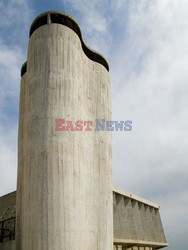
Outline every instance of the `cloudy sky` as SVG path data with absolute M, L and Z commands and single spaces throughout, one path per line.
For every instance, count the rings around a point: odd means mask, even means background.
M 20 73 L 20 67 L 26 59 L 29 27 L 34 17 L 44 11 L 52 9 L 65 11 L 74 17 L 80 25 L 86 43 L 91 47 L 103 53 L 109 62 L 112 88 L 113 120 L 133 120 L 133 132 L 113 132 L 113 179 L 114 185 L 141 196 L 161 205 L 161 214 L 170 250 L 187 250 L 188 218 L 188 106 L 188 0 L 75 0 L 34 1 L 20 0 L 0 0 L 0 113 L 0 196 L 16 189 L 17 147 L 18 105 Z

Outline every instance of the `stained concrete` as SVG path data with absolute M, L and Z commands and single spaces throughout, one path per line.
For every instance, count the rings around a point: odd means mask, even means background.
M 119 189 L 114 189 L 113 196 L 113 210 L 114 236 L 114 243 L 117 249 L 123 247 L 123 249 L 127 249 L 130 246 L 139 246 L 138 250 L 141 250 L 141 245 L 144 249 L 150 247 L 158 249 L 168 246 L 163 229 L 159 211 L 159 206 L 146 200 L 139 197 L 126 192 Z
M 54 23 L 41 26 L 30 36 L 27 61 L 27 70 L 22 77 L 21 83 L 20 102 L 18 164 L 17 211 L 17 250 L 66 250 L 102 250 L 106 249 L 111 250 L 113 246 L 112 185 L 111 181 L 112 171 L 112 153 L 111 132 L 84 131 L 80 132 L 70 131 L 59 132 L 55 131 L 55 119 L 93 121 L 100 119 L 111 120 L 111 96 L 109 74 L 107 70 L 103 65 L 88 58 L 83 50 L 80 39 L 74 31 L 66 26 Z
M 7 219 L 11 217 L 15 217 L 16 215 L 16 192 L 11 192 L 13 193 L 10 193 L 6 195 L 0 197 L 0 221 L 6 220 Z
M 0 250 L 16 250 L 16 245 L 15 241 L 9 241 L 1 243 L 0 244 Z
M 0 241 L 1 243 L 2 238 L 4 238 L 4 240 L 9 240 L 7 241 L 14 240 L 15 240 L 15 234 L 16 208 L 16 192 L 11 192 L 13 193 L 10 193 L 1 197 L 0 198 Z M 0 243 L 0 249 L 1 250 L 2 244 Z M 7 243 L 9 247 L 9 245 L 11 243 Z M 5 246 L 7 250 L 7 245 Z M 3 232 L 2 230 L 3 228 Z

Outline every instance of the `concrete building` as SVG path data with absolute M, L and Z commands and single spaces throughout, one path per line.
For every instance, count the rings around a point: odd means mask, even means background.
M 94 121 L 100 119 L 111 120 L 111 95 L 108 64 L 103 56 L 87 47 L 84 42 L 78 24 L 69 16 L 63 13 L 52 11 L 41 14 L 36 18 L 31 26 L 27 62 L 22 66 L 21 73 L 20 102 L 18 148 L 18 172 L 17 191 L 0 198 L 0 250 L 112 250 L 114 245 L 114 249 L 157 249 L 167 246 L 159 213 L 159 207 L 156 205 L 137 197 L 119 190 L 113 190 L 112 183 L 112 154 L 111 131 L 75 131 L 71 129 L 63 131 L 56 131 L 57 119 L 74 122 L 79 121 Z
M 113 189 L 113 218 L 114 230 L 113 234 L 114 250 L 122 250 L 126 249 L 131 250 L 150 250 L 159 249 L 167 246 L 166 240 L 164 234 L 159 212 L 159 206 L 153 203 L 119 189 Z M 15 231 L 16 197 L 16 191 L 7 195 L 0 197 L 0 231 L 1 235 L 0 242 L 0 250 L 15 250 Z

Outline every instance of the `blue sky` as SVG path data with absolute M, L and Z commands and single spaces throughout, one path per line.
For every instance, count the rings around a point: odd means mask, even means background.
M 161 214 L 170 250 L 187 250 L 188 218 L 188 124 L 188 73 L 187 69 L 188 61 L 188 24 L 187 20 L 188 6 L 188 0 L 89 0 L 58 0 L 54 1 L 0 0 L 0 7 L 0 101 L 0 196 L 16 189 L 17 148 L 18 105 L 19 95 L 20 67 L 26 59 L 28 42 L 28 33 L 31 22 L 40 13 L 50 9 L 63 11 L 73 16 L 80 25 L 85 42 L 92 48 L 101 52 L 109 61 L 112 90 L 113 120 L 133 120 L 133 129 L 132 133 L 113 132 L 113 181 L 115 185 L 157 203 L 161 205 Z

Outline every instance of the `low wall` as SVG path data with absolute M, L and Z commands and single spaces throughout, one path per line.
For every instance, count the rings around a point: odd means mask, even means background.
M 1 243 L 0 244 L 0 250 L 16 250 L 16 246 L 15 241 L 9 241 Z
M 142 250 L 155 249 L 159 249 L 168 246 L 165 237 L 161 220 L 158 205 L 139 197 L 134 195 L 130 193 L 125 192 L 119 189 L 114 189 L 113 196 L 113 210 L 114 234 L 114 243 L 116 250 L 125 249 Z
M 153 250 L 153 248 L 151 247 L 133 247 L 129 248 L 120 246 L 114 246 L 114 250 Z
M 162 248 L 168 246 L 165 237 L 161 220 L 159 210 L 159 206 L 132 194 L 126 192 L 119 189 L 114 189 L 113 194 L 113 200 L 114 242 L 114 250 L 153 250 Z M 16 204 L 16 192 L 14 192 L 1 197 L 0 198 L 0 221 L 10 218 L 15 216 Z M 16 242 L 12 241 L 0 243 L 0 250 L 15 250 L 15 243 Z M 8 229 L 13 230 L 14 221 L 7 221 L 5 225 Z
M 16 216 L 16 192 L 11 192 L 13 193 L 10 193 L 6 195 L 0 197 L 0 221 L 2 221 Z

